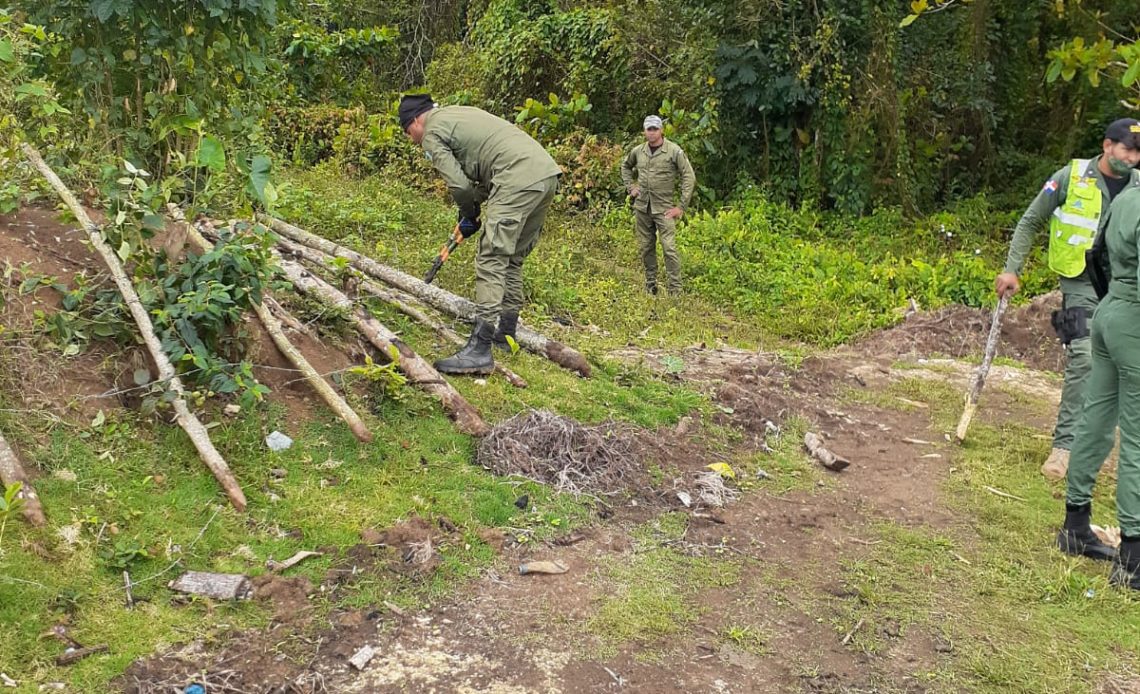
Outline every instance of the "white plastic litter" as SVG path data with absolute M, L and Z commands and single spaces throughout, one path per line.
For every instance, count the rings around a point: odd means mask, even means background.
M 265 438 L 267 446 L 273 451 L 278 452 L 286 450 L 293 444 L 293 440 L 286 435 L 278 431 L 274 431 Z

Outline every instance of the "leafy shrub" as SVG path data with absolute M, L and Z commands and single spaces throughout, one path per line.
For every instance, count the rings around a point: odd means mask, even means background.
M 363 108 L 344 108 L 328 105 L 301 107 L 277 107 L 269 110 L 266 119 L 266 139 L 276 151 L 290 158 L 295 165 L 310 166 L 334 156 L 334 143 L 342 127 L 363 128 L 367 123 L 367 117 Z

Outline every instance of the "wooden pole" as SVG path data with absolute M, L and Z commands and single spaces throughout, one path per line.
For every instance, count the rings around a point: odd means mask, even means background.
M 207 429 L 190 410 L 185 401 L 185 390 L 173 366 L 159 343 L 149 316 L 113 250 L 104 241 L 99 229 L 91 220 L 76 198 L 47 164 L 35 148 L 23 142 L 21 147 L 29 162 L 46 178 L 86 231 L 90 242 L 108 267 L 117 287 L 138 327 L 142 338 L 159 371 L 159 378 L 168 384 L 175 397 L 172 402 L 178 423 L 190 439 L 202 459 L 221 485 L 233 506 L 241 512 L 247 505 L 245 496 L 227 464 L 210 440 Z
M 344 311 L 355 326 L 382 354 L 389 355 L 394 348 L 398 355 L 398 368 L 406 374 L 411 382 L 435 396 L 454 420 L 461 431 L 470 435 L 483 436 L 490 430 L 475 408 L 457 391 L 429 364 L 393 333 L 361 307 L 355 305 L 349 298 L 320 278 L 308 272 L 297 262 L 281 258 L 280 263 L 285 275 L 299 291 Z
M 373 436 L 356 412 L 348 404 L 316 370 L 304 356 L 288 339 L 283 332 L 281 323 L 270 311 L 264 302 L 253 304 L 255 313 L 278 349 L 294 367 L 300 371 L 306 381 L 335 413 L 344 421 L 358 440 L 367 443 L 373 441 Z M 187 224 L 189 240 L 202 251 L 213 250 L 213 245 L 194 226 Z
M 440 321 L 435 319 L 413 304 L 417 300 L 393 288 L 389 288 L 365 277 L 359 285 L 365 292 L 388 303 L 402 313 L 437 332 L 456 345 L 464 345 L 466 340 Z M 327 267 L 327 254 L 307 246 L 284 239 L 279 239 L 279 245 L 290 254 L 318 267 Z M 524 379 L 497 362 L 494 370 L 514 386 L 525 389 L 528 385 Z
M 34 526 L 43 526 L 47 521 L 39 498 L 31 484 L 27 475 L 14 451 L 0 432 L 0 480 L 5 486 L 20 482 L 21 488 L 17 495 L 22 501 L 22 512 L 25 518 Z M 4 489 L 0 489 L 1 495 Z
M 1009 298 L 1008 295 L 1001 297 L 994 311 L 982 361 L 978 368 L 973 382 L 966 396 L 965 406 L 956 430 L 956 438 L 959 443 L 963 442 L 972 419 L 976 411 L 980 395 L 996 354 L 1000 338 L 1001 326 L 1002 319 L 1008 305 Z
M 385 283 L 409 294 L 440 311 L 467 321 L 472 321 L 476 311 L 474 303 L 434 285 L 429 285 L 417 278 L 348 249 L 281 220 L 264 215 L 258 215 L 258 219 L 280 234 L 301 244 L 321 251 L 329 256 L 345 258 L 357 269 Z M 584 356 L 575 350 L 528 328 L 520 323 L 518 327 L 516 338 L 520 346 L 549 359 L 559 365 L 584 377 L 589 377 L 591 368 Z

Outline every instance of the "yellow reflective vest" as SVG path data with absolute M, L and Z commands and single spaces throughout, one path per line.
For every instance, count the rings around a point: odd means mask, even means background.
M 1092 247 L 1098 231 L 1103 205 L 1102 195 L 1095 177 L 1085 177 L 1084 174 L 1091 161 L 1075 159 L 1071 162 L 1067 193 L 1064 203 L 1055 209 L 1050 220 L 1050 239 L 1048 251 L 1049 268 L 1064 277 L 1075 278 L 1085 270 L 1085 252 Z

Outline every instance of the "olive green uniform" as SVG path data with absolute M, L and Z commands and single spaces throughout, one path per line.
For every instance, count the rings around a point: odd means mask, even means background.
M 693 169 L 683 150 L 671 141 L 663 139 L 661 146 L 654 152 L 646 142 L 632 149 L 622 164 L 622 178 L 627 190 L 633 185 L 635 176 L 640 193 L 634 200 L 635 218 L 635 230 L 645 271 L 647 288 L 655 289 L 658 269 L 656 246 L 659 239 L 663 251 L 670 294 L 681 291 L 681 267 L 675 241 L 676 223 L 674 219 L 666 218 L 664 213 L 672 207 L 687 211 L 696 183 Z M 680 182 L 680 203 L 674 203 L 678 178 Z
M 444 179 L 463 217 L 475 219 L 482 213 L 483 225 L 477 248 L 475 299 L 478 318 L 493 324 L 501 311 L 518 311 L 523 305 L 522 264 L 538 241 L 545 218 L 556 191 L 561 169 L 540 144 L 514 125 L 489 113 L 473 107 L 452 106 L 430 110 L 424 120 L 423 149 L 435 168 Z
M 1005 272 L 1019 274 L 1039 232 L 1048 228 L 1050 219 L 1066 200 L 1070 184 L 1070 166 L 1066 165 L 1050 178 L 1023 215 L 1015 230 L 1004 268 Z M 1053 437 L 1053 448 L 1070 450 L 1083 403 L 1087 377 L 1091 366 L 1091 340 L 1087 335 L 1072 340 L 1066 347 L 1067 360 L 1061 399 Z M 1099 302 L 1086 272 L 1074 278 L 1060 277 L 1063 309 L 1084 308 L 1090 317 Z M 1099 168 L 1099 156 L 1090 160 L 1084 175 L 1089 178 L 1094 178 L 1102 196 L 1104 212 L 1108 209 L 1109 192 Z M 1109 215 L 1101 213 L 1098 234 L 1103 232 Z M 1140 185 L 1140 172 L 1133 171 L 1130 186 Z
M 1100 467 L 1114 445 L 1114 431 L 1119 418 L 1120 442 L 1117 488 L 1118 517 L 1123 536 L 1140 537 L 1140 288 L 1140 188 L 1132 186 L 1120 194 L 1113 203 L 1105 238 L 1112 274 L 1108 294 L 1097 309 L 1091 335 L 1092 367 L 1086 386 L 1087 397 L 1072 449 L 1068 474 L 1067 503 L 1073 505 L 1091 504 L 1092 490 Z

